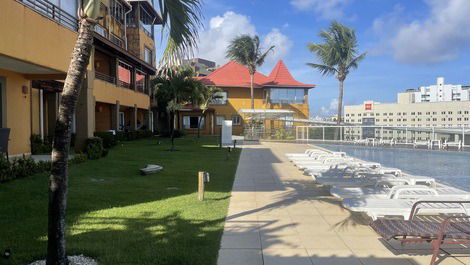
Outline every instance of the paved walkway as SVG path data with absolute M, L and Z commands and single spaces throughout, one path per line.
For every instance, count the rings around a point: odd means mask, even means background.
M 431 249 L 429 244 L 415 245 L 405 248 L 396 242 L 389 243 L 379 240 L 375 232 L 367 225 L 367 221 L 340 207 L 339 201 L 330 196 L 328 190 L 317 186 L 306 176 L 288 161 L 284 154 L 290 152 L 303 152 L 308 146 L 297 144 L 275 143 L 263 143 L 258 145 L 244 146 L 237 171 L 219 255 L 218 265 L 298 265 L 343 264 L 347 265 L 386 264 L 396 265 L 405 264 L 429 264 Z M 470 264 L 468 249 L 465 258 L 446 257 L 440 264 Z M 455 253 L 462 249 L 453 249 Z

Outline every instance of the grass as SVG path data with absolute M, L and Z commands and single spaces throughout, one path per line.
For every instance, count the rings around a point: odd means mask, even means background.
M 177 265 L 216 264 L 217 255 L 232 186 L 240 151 L 236 150 L 229 153 L 224 149 L 216 148 L 216 137 L 203 137 L 197 141 L 193 136 L 175 140 L 178 151 L 169 153 L 169 139 L 147 139 L 123 143 L 111 150 L 107 157 L 70 167 L 67 218 L 67 250 L 69 255 L 83 254 L 96 258 L 100 264 L 140 264 Z M 47 242 L 47 174 L 40 174 L 32 177 L 16 180 L 0 185 L 0 255 L 6 247 L 11 249 L 12 257 L 7 260 L 0 257 L 0 264 L 23 264 L 45 257 Z M 212 179 L 206 186 L 205 201 L 197 201 L 197 171 L 209 171 Z M 158 164 L 164 167 L 163 171 L 153 175 L 141 176 L 137 170 L 147 164 Z

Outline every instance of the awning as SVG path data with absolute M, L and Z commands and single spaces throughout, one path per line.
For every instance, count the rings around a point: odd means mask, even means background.
M 275 109 L 241 109 L 237 112 L 241 115 L 247 120 L 292 120 L 293 118 L 294 111 L 289 110 Z

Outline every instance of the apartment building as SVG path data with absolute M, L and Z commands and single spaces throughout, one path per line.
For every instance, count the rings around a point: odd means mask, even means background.
M 53 134 L 60 96 L 70 60 L 70 56 L 77 37 L 77 12 L 78 0 L 0 0 L 0 32 L 4 41 L 0 41 L 0 128 L 10 128 L 9 155 L 30 154 L 30 136 L 36 134 L 44 138 Z M 150 76 L 155 74 L 155 62 L 154 25 L 162 23 L 150 0 L 101 0 L 100 14 L 103 18 L 95 28 L 93 49 L 74 119 L 73 130 L 76 135 L 78 148 L 96 131 L 134 129 L 151 126 L 150 101 L 148 84 Z
M 466 95 L 466 88 L 460 85 L 456 86 L 451 85 L 446 87 L 443 86 L 443 78 L 438 78 L 438 85 L 431 87 L 427 93 L 427 88 L 417 90 L 408 90 L 402 93 L 398 93 L 397 99 L 397 103 L 383 103 L 371 101 L 365 101 L 359 105 L 348 105 L 344 107 L 344 113 L 343 120 L 346 124 L 359 125 L 372 125 L 392 127 L 410 127 L 461 128 L 464 126 L 470 128 L 470 101 Z M 382 138 L 404 138 L 402 130 L 384 130 L 386 136 Z M 348 131 L 353 135 L 357 136 L 364 132 L 359 128 Z M 429 133 L 416 133 L 416 139 L 425 138 Z M 421 95 L 426 95 L 429 101 L 423 101 Z M 459 99 L 455 98 L 456 91 L 459 91 Z M 438 88 L 442 86 L 442 91 Z M 454 96 L 448 96 L 454 93 Z M 423 90 L 426 94 L 422 94 Z
M 309 119 L 308 90 L 316 85 L 302 83 L 294 79 L 283 62 L 279 60 L 269 76 L 256 72 L 254 76 L 254 96 L 255 112 L 262 113 L 270 116 L 260 121 L 262 127 L 268 130 L 274 128 L 292 128 L 296 125 L 304 124 L 298 121 Z M 250 111 L 251 107 L 250 78 L 248 68 L 233 61 L 231 61 L 209 74 L 198 78 L 205 84 L 209 86 L 216 86 L 222 89 L 218 98 L 211 103 L 201 125 L 201 133 L 206 134 L 218 134 L 224 120 L 232 120 L 232 126 L 233 134 L 242 135 L 244 131 L 244 126 L 249 123 L 239 111 L 243 109 Z M 187 106 L 179 112 L 179 127 L 191 134 L 197 132 L 197 122 L 202 113 L 196 107 Z
M 185 65 L 191 67 L 195 73 L 199 76 L 206 76 L 212 72 L 217 69 L 216 63 L 212 61 L 200 58 L 191 58 L 193 59 L 188 59 L 183 61 L 183 65 Z
M 415 90 L 413 89 L 407 90 L 407 92 L 412 94 L 412 102 L 438 102 L 461 101 L 470 101 L 470 87 L 468 86 L 445 84 L 445 80 L 444 77 L 438 77 L 435 85 L 426 86 L 422 86 Z

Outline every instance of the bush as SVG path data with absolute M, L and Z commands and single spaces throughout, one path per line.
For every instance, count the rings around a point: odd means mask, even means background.
M 183 130 L 174 130 L 174 137 L 176 138 L 180 138 L 186 135 L 186 132 Z M 171 137 L 171 133 L 168 131 L 166 132 L 161 136 L 166 137 Z
M 30 138 L 31 148 L 31 153 L 33 154 L 37 154 L 50 153 L 52 150 L 52 137 L 47 137 L 43 140 L 42 140 L 40 135 L 32 134 Z
M 18 159 L 14 159 L 11 166 L 12 171 L 12 175 L 16 178 L 21 178 L 29 176 L 39 172 L 38 168 L 35 161 L 30 157 L 26 158 L 23 154 L 23 157 Z
M 87 161 L 87 155 L 82 153 L 78 153 L 72 156 L 74 157 L 68 161 L 69 166 L 70 165 L 79 164 L 84 162 Z
M 117 145 L 117 135 L 115 135 L 111 132 L 106 131 L 104 132 L 95 132 L 95 134 L 94 135 L 101 138 L 103 142 L 103 147 L 106 148 L 111 148 Z
M 6 181 L 12 178 L 11 165 L 10 161 L 2 154 L 0 154 L 0 182 Z
M 102 138 L 98 137 L 91 137 L 86 140 L 86 149 L 87 158 L 92 160 L 101 158 L 103 153 L 103 142 Z

